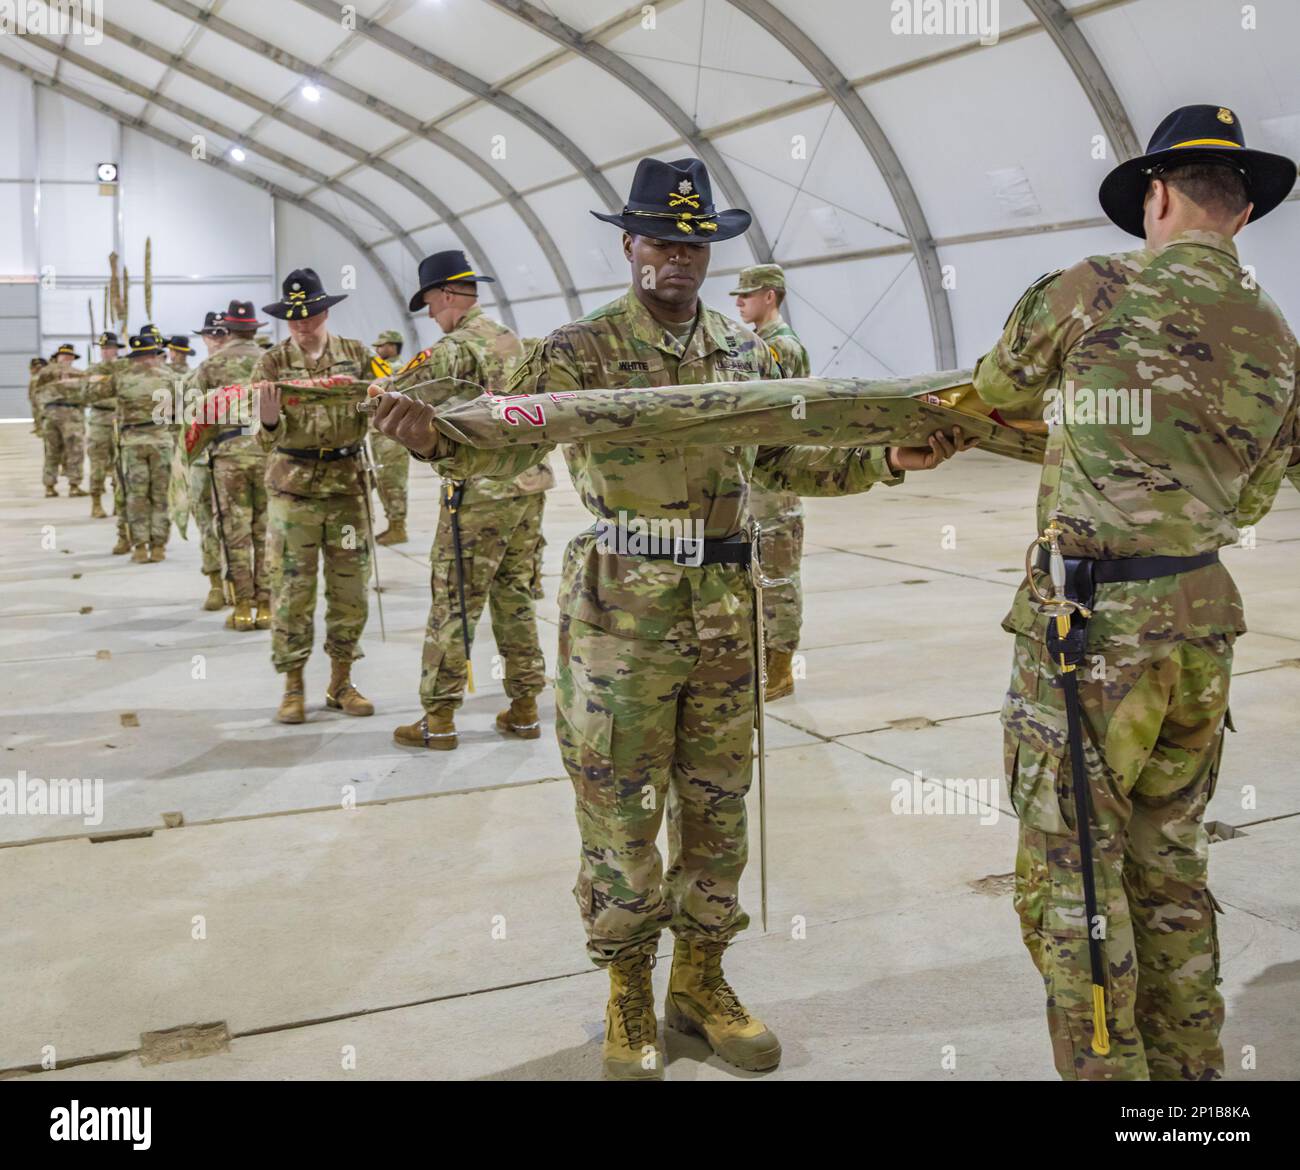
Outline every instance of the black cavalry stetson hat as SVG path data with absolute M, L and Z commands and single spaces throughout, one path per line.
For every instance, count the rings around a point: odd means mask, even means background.
M 76 352 L 74 346 L 69 343 L 64 343 L 59 345 L 52 356 L 66 355 L 70 355 L 75 359 L 79 359 L 81 355 Z
M 713 202 L 710 179 L 705 165 L 699 159 L 689 158 L 668 162 L 646 157 L 638 163 L 627 202 L 619 215 L 591 211 L 595 217 L 631 233 L 663 240 L 686 240 L 692 243 L 715 243 L 738 236 L 748 229 L 752 221 L 751 213 L 738 209 L 717 211 Z
M 1195 105 L 1178 108 L 1159 124 L 1148 145 L 1146 154 L 1118 165 L 1104 180 L 1098 193 L 1103 210 L 1115 224 L 1138 238 L 1145 238 L 1143 207 L 1150 179 L 1160 177 L 1163 170 L 1179 165 L 1209 162 L 1230 166 L 1244 176 L 1250 201 L 1255 205 L 1249 222 L 1257 220 L 1281 204 L 1295 185 L 1297 174 L 1296 162 L 1279 155 L 1247 148 L 1239 118 L 1230 108 L 1211 105 Z
M 460 250 L 446 250 L 431 255 L 421 260 L 418 273 L 420 287 L 410 299 L 408 307 L 413 313 L 424 308 L 423 294 L 430 289 L 443 284 L 464 282 L 469 283 L 482 281 L 495 282 L 495 278 L 476 271 L 469 263 L 464 252 Z
M 327 294 L 318 275 L 311 267 L 293 270 L 282 283 L 282 298 L 279 302 L 262 306 L 262 310 L 274 317 L 285 320 L 305 319 L 318 315 L 345 298 L 347 294 Z
M 205 314 L 204 324 L 198 331 L 193 331 L 196 336 L 206 335 L 211 336 L 225 336 L 229 332 L 223 321 L 223 314 L 219 311 L 210 311 Z
M 221 319 L 223 325 L 233 331 L 240 332 L 254 332 L 264 326 L 267 322 L 257 320 L 253 303 L 249 301 L 232 300 Z
M 114 347 L 121 348 L 121 343 L 114 331 L 105 331 L 100 334 L 96 340 L 96 344 L 100 347 Z
M 188 338 L 184 335 L 175 335 L 168 339 L 167 344 L 167 349 L 188 355 L 193 355 L 196 351 L 189 345 Z
M 164 352 L 162 340 L 152 334 L 142 334 L 130 336 L 129 343 L 129 357 L 146 356 L 152 354 L 160 354 Z
M 164 340 L 163 335 L 156 325 L 151 323 L 147 323 L 141 327 L 139 336 L 144 337 L 151 336 L 161 345 Z

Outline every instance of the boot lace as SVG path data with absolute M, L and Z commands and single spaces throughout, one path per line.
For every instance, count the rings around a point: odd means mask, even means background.
M 655 957 L 650 955 L 648 963 L 645 957 L 639 955 L 618 964 L 628 982 L 628 990 L 616 998 L 615 1004 L 623 1030 L 627 1037 L 629 1047 L 636 1047 L 646 1038 L 645 1023 L 651 1008 L 652 985 L 648 972 L 655 966 Z M 643 965 L 646 969 L 644 978 L 640 975 Z
M 729 985 L 723 973 L 721 963 L 724 946 L 706 945 L 702 947 L 704 960 L 702 971 L 701 985 L 713 998 L 721 1010 L 736 1024 L 744 1025 L 750 1017 L 733 988 Z

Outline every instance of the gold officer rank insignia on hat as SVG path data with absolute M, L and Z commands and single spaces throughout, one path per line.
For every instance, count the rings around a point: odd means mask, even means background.
M 1217 115 L 1218 120 L 1225 124 L 1230 125 L 1235 122 L 1235 118 L 1232 112 L 1226 108 L 1219 108 Z

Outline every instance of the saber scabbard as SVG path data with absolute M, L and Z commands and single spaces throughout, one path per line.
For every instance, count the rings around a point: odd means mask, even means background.
M 471 654 L 471 639 L 466 604 L 463 547 L 459 512 L 466 483 L 449 480 L 444 480 L 444 499 L 448 512 L 452 534 L 454 556 L 457 574 L 457 586 L 467 678 L 467 689 L 470 694 L 475 692 Z
M 1070 757 L 1071 782 L 1083 888 L 1091 980 L 1093 1023 L 1092 1049 L 1097 1055 L 1106 1056 L 1110 1050 L 1105 998 L 1105 961 L 1102 943 L 1105 930 L 1097 905 L 1091 811 L 1078 678 L 1084 659 L 1085 637 L 1084 623 L 1092 614 L 1086 606 L 1067 595 L 1065 562 L 1059 546 L 1060 526 L 1054 519 L 1043 536 L 1034 541 L 1027 555 L 1029 589 L 1051 621 L 1047 643 L 1060 672 L 1065 705 Z M 1052 595 L 1042 594 L 1035 583 L 1033 557 L 1040 545 L 1048 550 Z
M 752 520 L 750 532 L 751 553 L 749 570 L 754 613 L 753 632 L 755 693 L 754 724 L 756 733 L 755 750 L 759 804 L 760 901 L 762 927 L 765 933 L 768 928 L 768 865 L 766 797 L 765 700 L 766 678 L 766 640 L 763 592 L 765 588 L 773 588 L 790 583 L 790 578 L 773 579 L 766 576 L 761 565 L 761 524 Z

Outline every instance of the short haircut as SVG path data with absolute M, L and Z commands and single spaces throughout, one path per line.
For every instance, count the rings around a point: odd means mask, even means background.
M 1205 211 L 1230 218 L 1239 215 L 1250 202 L 1246 177 L 1229 163 L 1198 161 L 1183 165 L 1166 168 L 1159 176 L 1168 184 Z
M 786 289 L 777 288 L 772 290 L 775 294 L 777 309 L 781 308 L 786 297 Z

